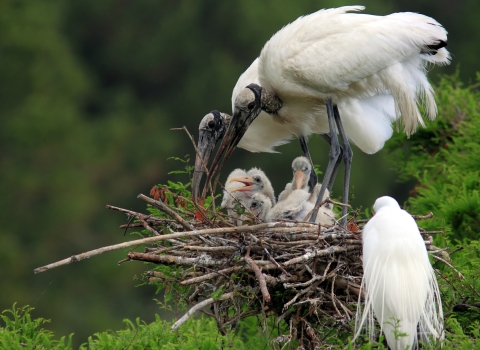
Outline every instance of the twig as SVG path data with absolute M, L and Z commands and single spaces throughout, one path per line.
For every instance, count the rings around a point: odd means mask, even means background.
M 149 262 L 165 264 L 188 265 L 213 266 L 221 265 L 225 264 L 225 261 L 217 260 L 212 259 L 209 255 L 203 254 L 199 256 L 194 258 L 184 257 L 169 255 L 160 255 L 144 253 L 133 252 L 129 252 L 127 256 L 132 260 L 137 260 Z
M 184 219 L 171 209 L 165 204 L 163 202 L 155 200 L 142 194 L 138 194 L 137 198 L 141 199 L 149 204 L 153 205 L 172 217 L 180 223 L 185 229 L 190 230 L 190 231 L 194 229 L 191 225 L 184 220 Z
M 201 246 L 190 246 L 186 245 L 182 248 L 186 250 L 199 251 L 217 251 L 224 252 L 228 251 L 232 252 L 240 250 L 239 249 L 235 247 L 229 246 L 208 247 Z
M 144 215 L 142 215 L 138 217 L 138 218 L 142 224 L 144 228 L 151 232 L 154 236 L 160 236 L 160 233 L 156 231 L 156 230 L 149 226 L 146 220 Z
M 433 212 L 431 212 L 426 215 L 410 215 L 416 220 L 429 219 L 434 217 Z
M 33 273 L 39 273 L 61 266 L 86 259 L 99 254 L 110 251 L 122 249 L 142 244 L 151 243 L 172 239 L 196 236 L 210 234 L 223 234 L 227 233 L 256 232 L 268 228 L 272 229 L 285 227 L 284 225 L 279 223 L 267 223 L 251 226 L 246 226 L 227 228 L 220 228 L 200 230 L 193 230 L 189 232 L 178 232 L 159 236 L 149 237 L 100 248 L 76 255 L 70 257 L 35 269 Z
M 299 257 L 295 258 L 292 259 L 284 263 L 284 266 L 287 266 L 307 261 L 315 257 L 323 256 L 327 255 L 341 252 L 345 252 L 352 249 L 352 247 L 331 246 L 331 247 L 325 249 L 319 250 L 314 250 L 307 253 Z M 353 249 L 357 249 L 359 248 L 353 247 Z
M 228 292 L 230 293 L 226 293 L 215 299 L 211 298 L 205 300 L 199 303 L 194 306 L 183 316 L 171 326 L 171 330 L 175 330 L 177 329 L 184 323 L 197 311 L 203 308 L 216 302 L 216 301 L 225 300 L 233 297 L 234 296 L 234 292 Z
M 250 266 L 254 272 L 257 279 L 265 302 L 269 303 L 271 299 L 267 286 L 265 278 L 259 268 L 255 263 L 249 256 L 250 251 L 248 248 L 247 254 L 244 258 L 246 263 Z
M 180 282 L 180 285 L 187 285 L 194 284 L 208 280 L 220 276 L 218 275 L 226 274 L 237 271 L 242 270 L 243 266 L 236 266 L 225 269 L 206 274 L 202 276 L 193 278 Z

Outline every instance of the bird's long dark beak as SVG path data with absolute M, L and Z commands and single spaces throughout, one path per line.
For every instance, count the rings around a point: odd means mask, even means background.
M 252 122 L 257 117 L 260 112 L 260 106 L 250 111 L 243 111 L 236 107 L 235 107 L 233 115 L 230 123 L 220 146 L 209 170 L 206 182 L 207 184 L 212 178 L 215 173 L 220 171 L 228 158 L 229 158 Z M 203 192 L 205 195 L 206 191 L 206 187 L 205 185 Z
M 193 200 L 196 202 L 198 198 L 201 179 L 207 168 L 209 158 L 214 148 L 216 143 L 215 136 L 210 132 L 203 130 L 199 130 L 199 137 L 197 145 L 198 154 L 196 155 L 194 172 L 193 177 L 192 186 L 192 190 Z

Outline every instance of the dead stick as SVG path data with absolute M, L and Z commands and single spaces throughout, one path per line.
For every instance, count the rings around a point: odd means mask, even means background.
M 264 224 L 226 228 L 221 228 L 198 230 L 193 230 L 189 232 L 177 232 L 160 236 L 149 237 L 100 248 L 76 255 L 70 257 L 38 268 L 34 270 L 34 273 L 39 273 L 61 266 L 86 259 L 99 254 L 110 251 L 122 249 L 142 244 L 153 243 L 166 240 L 187 237 L 211 234 L 211 235 L 215 234 L 251 232 L 257 232 L 264 229 L 284 228 L 293 225 L 287 225 L 280 223 L 264 223 Z
M 230 293 L 226 293 L 215 299 L 211 298 L 205 300 L 199 303 L 194 306 L 183 316 L 171 326 L 171 330 L 175 330 L 177 329 L 184 323 L 197 311 L 207 306 L 212 304 L 217 301 L 221 300 L 225 300 L 233 297 L 234 296 L 234 292 L 228 292 Z
M 160 255 L 144 253 L 133 252 L 129 252 L 127 257 L 133 260 L 137 260 L 156 263 L 165 264 L 188 265 L 194 265 L 209 266 L 224 265 L 226 261 L 217 260 L 213 260 L 211 257 L 202 255 L 198 257 L 194 258 L 176 256 L 172 255 Z
M 149 204 L 150 204 L 158 208 L 163 211 L 167 214 L 172 217 L 180 223 L 185 229 L 189 230 L 193 230 L 193 227 L 188 223 L 180 216 L 166 205 L 163 202 L 155 200 L 142 194 L 138 194 L 137 198 L 141 199 Z
M 348 250 L 351 250 L 358 247 L 348 247 L 332 246 L 330 247 L 325 249 L 319 250 L 315 250 L 307 253 L 299 257 L 291 259 L 283 264 L 285 266 L 296 264 L 307 261 L 315 257 L 322 256 L 323 256 L 336 253 L 345 252 Z
M 237 271 L 238 271 L 244 268 L 241 266 L 236 266 L 232 267 L 221 270 L 206 274 L 205 275 L 193 278 L 180 282 L 180 285 L 188 285 L 197 283 L 205 281 L 220 276 L 218 275 L 226 274 Z
M 254 272 L 259 283 L 262 294 L 264 298 L 265 302 L 269 303 L 271 299 L 267 286 L 265 278 L 259 268 L 255 263 L 249 256 L 249 249 L 247 253 L 247 254 L 244 258 L 247 263 Z
M 145 219 L 145 217 L 146 216 L 142 215 L 138 217 L 138 218 L 144 227 L 146 229 L 150 232 L 155 236 L 160 236 L 160 233 L 155 230 L 151 227 L 150 226 Z
M 240 249 L 235 247 L 229 246 L 207 247 L 199 246 L 188 246 L 186 245 L 182 247 L 184 250 L 203 251 L 236 251 Z
M 245 257 L 245 261 L 248 263 L 250 267 L 254 272 L 258 281 L 259 281 L 260 289 L 266 303 L 269 303 L 271 299 L 267 286 L 265 278 L 259 268 L 251 258 L 247 257 Z

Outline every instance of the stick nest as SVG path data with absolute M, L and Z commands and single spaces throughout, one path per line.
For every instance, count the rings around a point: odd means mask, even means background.
M 132 220 L 120 228 L 143 227 L 148 234 L 159 238 L 159 242 L 141 252 L 129 252 L 126 261 L 139 260 L 159 265 L 144 274 L 149 282 L 160 284 L 170 292 L 174 302 L 188 305 L 189 311 L 173 325 L 171 329 L 176 329 L 198 310 L 215 318 L 219 329 L 223 334 L 235 328 L 243 318 L 256 315 L 265 320 L 273 313 L 277 318 L 277 323 L 283 320 L 289 328 L 285 334 L 274 339 L 271 345 L 285 343 L 297 338 L 305 348 L 317 348 L 323 346 L 326 335 L 320 334 L 328 326 L 334 327 L 337 333 L 342 330 L 351 332 L 349 321 L 354 317 L 363 274 L 361 255 L 361 221 L 350 220 L 346 228 L 339 225 L 329 226 L 300 222 L 257 223 L 252 216 L 250 224 L 236 227 L 229 223 L 224 214 L 210 211 L 191 202 L 187 199 L 162 188 L 151 193 L 155 199 L 142 195 L 138 197 L 150 204 L 150 214 L 143 214 L 115 207 L 108 207 L 128 214 Z M 427 249 L 432 249 L 432 238 L 425 233 Z

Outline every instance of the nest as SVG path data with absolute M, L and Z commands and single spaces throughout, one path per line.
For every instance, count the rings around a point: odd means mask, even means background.
M 343 331 L 352 334 L 350 322 L 354 317 L 361 290 L 361 282 L 363 274 L 361 255 L 361 225 L 365 221 L 352 219 L 346 228 L 340 225 L 326 226 L 303 222 L 257 223 L 254 217 L 250 217 L 251 222 L 243 226 L 232 226 L 224 214 L 210 211 L 191 202 L 180 194 L 173 193 L 165 189 L 152 191 L 153 198 L 142 195 L 138 197 L 150 204 L 150 215 L 111 206 L 107 207 L 129 214 L 131 221 L 120 228 L 142 227 L 152 237 L 144 238 L 145 242 L 158 242 L 140 252 L 129 252 L 127 258 L 121 262 L 136 260 L 158 264 L 157 268 L 145 272 L 145 278 L 150 282 L 163 285 L 172 293 L 173 301 L 187 306 L 189 311 L 173 325 L 171 329 L 177 329 L 196 312 L 200 311 L 215 318 L 219 331 L 223 334 L 234 329 L 243 318 L 257 315 L 264 321 L 272 314 L 276 316 L 277 323 L 284 320 L 286 327 L 284 334 L 272 340 L 272 346 L 288 343 L 296 338 L 305 348 L 318 348 L 325 345 L 325 328 L 335 329 L 335 333 Z M 433 249 L 431 237 L 425 232 L 427 249 Z

